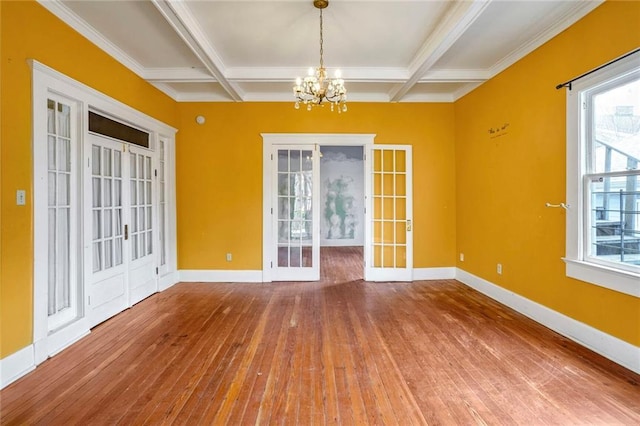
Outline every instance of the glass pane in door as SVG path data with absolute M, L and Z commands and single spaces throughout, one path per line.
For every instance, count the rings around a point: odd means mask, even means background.
M 93 272 L 107 270 L 122 263 L 122 241 L 123 237 L 122 226 L 122 153 L 117 150 L 97 145 L 92 145 L 92 180 L 93 254 Z
M 153 228 L 152 223 L 152 164 L 151 157 L 144 153 L 139 153 L 131 152 L 130 165 L 130 184 L 131 194 L 130 198 L 131 222 L 131 260 L 139 259 L 151 255 L 153 250 L 152 237 Z
M 412 266 L 411 210 L 411 147 L 398 145 L 390 146 L 376 147 L 371 150 L 371 162 L 370 177 L 372 198 L 371 203 L 371 232 L 370 259 L 367 263 L 372 273 L 371 280 L 383 280 L 396 281 L 409 279 Z
M 54 100 L 48 100 L 48 148 L 47 152 L 48 174 L 49 244 L 49 291 L 48 312 L 50 316 L 70 307 L 71 301 L 70 295 L 71 277 L 70 273 L 71 251 L 70 230 L 71 197 L 70 181 L 71 177 L 70 132 L 71 121 L 70 107 Z
M 313 250 L 314 238 L 313 213 L 313 151 L 298 149 L 279 149 L 277 153 L 277 236 L 277 267 L 314 268 Z

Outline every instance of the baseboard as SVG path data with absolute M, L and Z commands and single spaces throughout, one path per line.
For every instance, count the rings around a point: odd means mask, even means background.
M 413 268 L 413 281 L 424 280 L 452 279 L 456 277 L 456 267 L 435 267 L 431 268 Z
M 161 276 L 158 280 L 158 291 L 161 292 L 169 288 L 178 282 L 179 282 L 179 275 L 178 271 L 174 271 Z
M 34 349 L 32 344 L 0 360 L 0 389 L 2 389 L 35 369 Z
M 456 279 L 472 288 L 534 320 L 539 323 L 634 372 L 640 374 L 640 348 L 622 340 L 535 302 L 458 268 L 456 272 Z
M 261 270 L 179 270 L 179 281 L 184 282 L 209 282 L 213 283 L 220 282 L 243 282 L 263 282 L 263 275 Z
M 179 270 L 179 281 L 184 282 L 263 282 L 263 278 L 262 271 L 256 270 Z M 413 268 L 413 280 L 423 280 L 454 279 L 456 276 L 456 267 L 436 267 L 434 268 Z

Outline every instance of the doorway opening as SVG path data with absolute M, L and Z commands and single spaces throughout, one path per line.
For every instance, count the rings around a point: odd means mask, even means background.
M 320 147 L 362 147 L 364 160 L 364 182 L 363 261 L 364 281 L 411 281 L 413 265 L 412 208 L 412 151 L 409 145 L 373 145 L 373 134 L 262 134 L 263 140 L 263 258 L 262 281 L 320 281 L 320 217 L 324 215 L 320 207 Z M 335 225 L 335 235 L 346 235 L 338 219 Z M 323 212 L 329 217 L 329 229 L 331 229 L 334 212 L 330 207 Z
M 364 279 L 365 208 L 365 179 L 364 146 L 321 145 L 320 150 L 320 277 L 322 281 L 350 281 Z

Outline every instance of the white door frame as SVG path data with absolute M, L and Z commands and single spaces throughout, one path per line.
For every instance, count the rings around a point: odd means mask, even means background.
M 167 204 L 166 231 L 167 256 L 166 267 L 159 269 L 158 282 L 161 291 L 178 282 L 177 265 L 176 212 L 175 193 L 175 135 L 177 130 L 98 91 L 34 60 L 28 60 L 32 70 L 32 102 L 33 192 L 33 221 L 34 225 L 33 244 L 33 364 L 37 365 L 89 333 L 90 326 L 86 316 L 87 308 L 87 298 L 84 282 L 84 262 L 83 249 L 78 250 L 78 281 L 79 293 L 77 318 L 54 330 L 49 329 L 47 308 L 48 292 L 48 265 L 47 172 L 46 144 L 47 138 L 47 124 L 46 101 L 51 94 L 59 95 L 77 104 L 78 124 L 77 158 L 85 158 L 84 152 L 88 128 L 88 110 L 102 111 L 106 114 L 145 129 L 150 132 L 152 148 L 160 138 L 165 143 L 166 189 Z M 77 162 L 71 166 L 79 179 L 83 176 L 81 164 Z M 83 202 L 80 197 L 77 208 L 79 217 L 83 216 Z M 84 235 L 78 235 L 78 245 L 85 241 Z M 78 193 L 81 198 L 81 188 L 74 188 Z M 78 223 L 81 230 L 84 224 Z
M 300 134 L 262 133 L 263 141 L 263 253 L 262 282 L 272 282 L 272 263 L 278 260 L 272 258 L 274 239 L 273 231 L 273 213 L 272 178 L 273 172 L 272 168 L 271 155 L 275 146 L 282 145 L 355 146 L 363 146 L 365 153 L 374 143 L 375 134 L 334 134 L 304 133 Z M 370 196 L 371 190 L 369 183 L 365 179 L 365 199 Z M 365 259 L 368 259 L 368 245 L 364 243 Z M 368 214 L 365 210 L 365 223 L 369 222 Z M 367 226 L 365 226 L 365 242 L 367 241 Z M 368 159 L 365 157 L 365 170 Z

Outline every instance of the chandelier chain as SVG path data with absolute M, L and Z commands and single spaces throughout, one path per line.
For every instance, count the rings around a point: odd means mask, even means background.
M 322 9 L 320 9 L 320 67 L 324 69 L 323 58 L 323 16 Z

